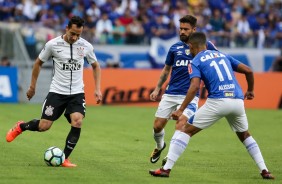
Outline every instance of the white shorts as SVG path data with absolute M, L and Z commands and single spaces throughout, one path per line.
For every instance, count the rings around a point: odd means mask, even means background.
M 244 101 L 241 99 L 234 99 L 228 98 L 214 99 L 208 98 L 203 106 L 195 113 L 193 117 L 188 120 L 189 123 L 196 127 L 201 129 L 205 129 L 209 127 L 215 123 L 215 122 L 224 117 L 226 118 L 232 130 L 236 132 L 243 132 L 248 130 L 248 122 L 244 106 Z
M 154 117 L 165 118 L 169 119 L 172 113 L 180 107 L 185 98 L 185 95 L 172 95 L 164 94 L 160 102 L 157 110 Z M 184 111 L 183 114 L 184 115 L 188 118 L 189 118 L 194 115 L 194 114 L 198 108 L 198 104 L 199 98 L 197 97 L 196 96 Z

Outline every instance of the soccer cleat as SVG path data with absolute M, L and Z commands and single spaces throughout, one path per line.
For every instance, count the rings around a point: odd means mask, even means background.
M 261 175 L 263 179 L 275 179 L 275 178 L 270 172 L 266 170 L 262 170 Z
M 165 148 L 166 147 L 166 143 L 165 142 L 163 148 L 159 150 L 160 149 L 155 148 L 152 153 L 150 159 L 151 163 L 155 163 L 159 160 L 161 153 Z
M 75 167 L 78 165 L 71 163 L 69 159 L 64 159 L 66 160 L 62 163 L 62 167 Z
M 170 169 L 166 170 L 165 170 L 161 167 L 160 169 L 154 170 L 150 170 L 149 172 L 152 176 L 159 177 L 169 177 L 169 175 L 171 170 Z
M 6 141 L 8 142 L 12 142 L 16 137 L 22 133 L 22 129 L 20 128 L 20 124 L 25 123 L 22 121 L 18 121 L 14 127 L 7 132 L 6 137 Z
M 162 161 L 162 166 L 164 166 L 166 164 L 168 157 L 166 156 Z

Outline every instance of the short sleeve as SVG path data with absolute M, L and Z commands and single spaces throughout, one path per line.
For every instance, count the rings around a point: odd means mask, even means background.
M 95 62 L 97 62 L 97 58 L 94 52 L 94 49 L 92 45 L 89 45 L 88 50 L 88 52 L 86 54 L 86 58 L 89 64 L 91 64 Z
M 41 51 L 39 55 L 39 59 L 44 62 L 47 62 L 50 58 L 52 55 L 52 45 L 50 41 L 46 43 L 44 47 Z
M 227 55 L 227 57 L 229 60 L 232 67 L 233 71 L 237 71 L 237 68 L 238 66 L 241 62 L 238 60 L 229 55 Z
M 190 79 L 193 78 L 201 78 L 201 73 L 199 67 L 199 60 L 196 58 L 195 57 L 189 65 L 188 72 L 189 70 Z

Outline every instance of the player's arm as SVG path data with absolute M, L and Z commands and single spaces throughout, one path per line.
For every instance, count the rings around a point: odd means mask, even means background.
M 42 61 L 38 58 L 37 58 L 33 66 L 32 73 L 31 81 L 30 86 L 26 94 L 29 101 L 34 95 L 35 95 L 35 93 L 36 85 L 39 74 L 42 67 L 43 61 Z
M 172 118 L 176 120 L 180 117 L 185 109 L 188 105 L 194 98 L 199 90 L 200 89 L 201 79 L 197 77 L 193 77 L 195 78 L 192 78 L 190 82 L 190 86 L 187 92 L 186 96 L 179 109 L 176 111 L 172 113 Z
M 165 65 L 162 71 L 159 79 L 157 85 L 154 90 L 150 95 L 150 99 L 153 101 L 156 101 L 157 98 L 162 87 L 162 86 L 165 82 L 170 74 L 170 73 L 172 66 L 166 65 Z
M 245 99 L 250 100 L 252 100 L 254 97 L 254 91 L 253 93 L 254 87 L 254 78 L 253 71 L 246 65 L 242 63 L 240 63 L 237 67 L 237 72 L 245 74 L 246 79 L 247 83 L 248 86 L 247 91 L 245 94 Z
M 101 70 L 100 66 L 98 62 L 93 62 L 91 65 L 93 69 L 93 73 L 95 84 L 95 91 L 96 103 L 98 104 L 100 103 L 102 99 L 101 86 Z

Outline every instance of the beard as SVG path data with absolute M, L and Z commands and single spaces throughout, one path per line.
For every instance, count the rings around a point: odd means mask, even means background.
M 183 42 L 187 43 L 189 38 L 189 36 L 185 35 L 180 35 L 180 40 Z

